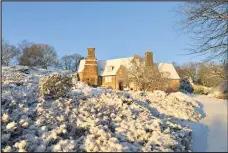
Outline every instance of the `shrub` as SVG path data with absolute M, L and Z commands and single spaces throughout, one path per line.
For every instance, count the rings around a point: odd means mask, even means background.
M 181 80 L 180 87 L 180 91 L 185 92 L 193 93 L 191 92 L 193 92 L 193 88 L 192 84 L 188 78 L 184 78 Z
M 204 87 L 199 85 L 194 85 L 193 88 L 193 93 L 196 94 L 204 94 Z
M 72 78 L 72 83 L 73 85 L 77 84 L 77 83 L 79 80 L 78 73 L 75 73 L 70 75 Z
M 53 73 L 49 76 L 45 77 L 44 78 L 40 80 L 39 85 L 39 91 L 40 95 L 44 96 L 44 98 L 52 98 L 56 99 L 63 96 L 66 96 L 67 93 L 71 88 L 73 84 L 72 83 L 72 76 L 64 74 Z
M 193 93 L 196 94 L 201 94 L 208 95 L 212 90 L 213 89 L 200 85 L 193 85 L 193 89 L 194 89 Z

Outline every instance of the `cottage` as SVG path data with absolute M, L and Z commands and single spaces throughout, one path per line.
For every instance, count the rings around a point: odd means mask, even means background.
M 126 76 L 124 69 L 129 66 L 134 57 L 122 58 L 107 60 L 97 60 L 95 56 L 95 48 L 88 48 L 88 54 L 87 58 L 81 60 L 79 65 L 78 74 L 80 81 L 86 82 L 92 85 L 101 86 L 110 86 L 114 89 L 119 90 L 123 90 L 124 88 L 124 79 Z M 157 67 L 160 73 L 166 74 L 165 77 L 167 77 L 170 81 L 173 89 L 177 89 L 179 86 L 179 82 L 180 78 L 172 64 L 163 63 L 159 63 Z M 146 52 L 145 55 L 146 65 L 150 66 L 154 65 L 152 52 Z M 130 84 L 130 87 L 132 87 L 132 84 Z

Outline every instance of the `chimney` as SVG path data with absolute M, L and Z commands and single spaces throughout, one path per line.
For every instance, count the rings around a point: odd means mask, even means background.
M 146 52 L 145 54 L 145 58 L 146 66 L 153 66 L 154 62 L 153 64 L 153 53 L 151 52 Z
M 92 59 L 96 58 L 95 57 L 95 48 L 87 48 L 88 50 L 88 54 L 87 58 Z

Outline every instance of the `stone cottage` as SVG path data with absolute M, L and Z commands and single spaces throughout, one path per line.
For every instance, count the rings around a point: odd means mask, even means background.
M 134 58 L 135 57 L 122 58 L 107 60 L 97 60 L 95 56 L 95 48 L 88 48 L 88 56 L 84 59 L 81 60 L 79 65 L 78 74 L 80 81 L 85 82 L 86 82 L 91 85 L 100 86 L 109 86 L 117 90 L 123 90 L 124 88 L 124 77 L 125 79 L 126 75 L 124 72 L 125 68 L 129 65 Z M 164 63 L 158 63 L 157 67 L 160 73 L 167 74 L 169 74 L 165 76 L 170 80 L 171 85 L 173 89 L 178 89 L 179 85 L 180 78 L 172 64 Z M 146 52 L 145 55 L 146 64 L 150 66 L 154 65 L 152 52 Z M 134 84 L 132 87 L 131 83 L 129 88 L 134 89 Z

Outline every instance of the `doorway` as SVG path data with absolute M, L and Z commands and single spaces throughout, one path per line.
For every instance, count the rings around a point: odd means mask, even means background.
M 123 82 L 121 81 L 119 81 L 119 90 L 123 90 Z

